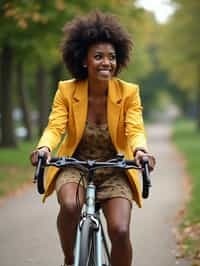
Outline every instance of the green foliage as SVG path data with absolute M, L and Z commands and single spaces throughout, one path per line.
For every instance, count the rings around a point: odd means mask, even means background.
M 199 73 L 200 51 L 200 45 L 199 47 L 200 39 L 200 18 L 199 14 L 200 6 L 200 1 L 193 0 L 189 1 L 185 0 L 175 0 L 171 1 L 176 5 L 176 11 L 167 25 L 163 27 L 160 49 L 160 58 L 163 65 L 169 72 L 170 76 L 175 83 L 184 90 L 195 90 L 199 85 Z
M 3 30 L 0 34 L 0 42 L 9 42 L 19 54 L 19 58 L 25 55 L 33 58 L 37 57 L 48 65 L 54 61 L 58 59 L 58 54 L 55 50 L 61 33 L 61 30 L 65 22 L 73 17 L 75 13 L 75 8 L 71 3 L 66 4 L 63 0 L 37 1 L 3 1 L 0 11 L 2 15 L 0 20 Z
M 200 6 L 200 1 L 193 0 L 189 1 L 185 0 L 172 0 L 172 2 L 176 8 L 174 15 L 170 19 L 168 24 L 163 26 L 161 30 L 159 58 L 163 69 L 167 70 L 170 78 L 176 86 L 175 85 L 176 90 L 170 92 L 175 96 L 179 95 L 177 99 L 183 111 L 189 110 L 189 114 L 196 118 L 198 127 L 200 128 L 200 56 L 200 45 L 199 47 L 200 39 L 200 18 L 199 14 Z M 191 107 L 195 105 L 195 108 Z
M 143 76 L 148 67 L 148 57 L 145 51 L 145 44 L 144 40 L 146 35 L 147 21 L 141 31 L 141 23 L 144 23 L 144 12 L 134 6 L 134 1 L 127 0 L 125 1 L 117 0 L 107 1 L 103 0 L 93 1 L 88 1 L 72 0 L 67 2 L 63 0 L 38 1 L 15 1 L 3 0 L 0 10 L 0 22 L 3 29 L 0 34 L 0 43 L 9 42 L 17 52 L 16 55 L 21 59 L 25 54 L 28 61 L 38 59 L 42 61 L 47 67 L 56 64 L 60 61 L 59 49 L 59 45 L 62 35 L 62 29 L 65 23 L 80 14 L 86 14 L 90 11 L 96 9 L 112 13 L 118 16 L 120 20 L 129 31 L 132 36 L 137 40 L 134 56 L 134 61 L 136 66 L 134 77 Z
M 107 1 L 103 0 L 93 1 L 86 1 L 74 0 L 66 1 L 62 0 L 36 1 L 15 1 L 4 0 L 1 2 L 0 13 L 0 22 L 3 30 L 0 33 L 0 43 L 2 44 L 8 42 L 16 52 L 14 57 L 18 60 L 23 60 L 27 66 L 32 65 L 34 73 L 35 67 L 40 61 L 50 72 L 53 66 L 61 63 L 61 59 L 59 51 L 59 46 L 62 36 L 62 29 L 65 23 L 80 14 L 87 14 L 90 10 L 99 9 L 117 15 L 122 24 L 127 28 L 135 43 L 135 47 L 132 60 L 128 70 L 123 73 L 123 77 L 132 80 L 138 79 L 145 76 L 145 74 L 150 70 L 150 62 L 146 48 L 147 37 L 150 23 L 145 17 L 145 12 L 142 10 L 134 6 L 135 1 L 126 0 L 126 1 L 117 0 Z
M 133 73 L 136 69 L 136 78 L 141 88 L 141 92 L 142 100 L 144 107 L 144 113 L 145 117 L 149 118 L 153 110 L 160 108 L 160 96 L 162 93 L 167 91 L 172 84 L 168 83 L 168 78 L 166 72 L 161 68 L 160 63 L 158 57 L 158 48 L 159 50 L 158 38 L 160 31 L 160 27 L 155 20 L 151 13 L 146 12 L 140 20 L 140 24 L 142 24 L 142 27 L 138 24 L 139 36 L 139 46 L 136 42 L 136 50 L 139 50 L 138 59 L 131 69 Z M 141 27 L 143 31 L 141 33 Z M 136 57 L 137 60 L 137 54 Z

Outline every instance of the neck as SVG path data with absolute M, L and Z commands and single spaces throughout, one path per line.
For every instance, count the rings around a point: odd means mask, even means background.
M 90 80 L 88 82 L 88 92 L 90 97 L 100 97 L 105 96 L 107 95 L 108 87 L 108 81 L 92 82 L 94 81 Z

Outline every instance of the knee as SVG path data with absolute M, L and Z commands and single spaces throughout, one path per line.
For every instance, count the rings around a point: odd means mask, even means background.
M 66 187 L 61 188 L 57 195 L 58 202 L 60 206 L 60 212 L 62 215 L 66 215 L 71 218 L 73 219 L 73 217 L 75 218 L 80 214 L 80 210 L 77 205 L 76 196 L 76 188 L 68 186 Z M 82 206 L 83 199 L 80 196 L 80 206 Z
M 66 199 L 61 202 L 60 203 L 60 211 L 69 216 L 70 214 L 70 217 L 76 216 L 77 215 L 77 211 L 78 209 L 75 201 L 74 201 L 70 199 Z
M 59 195 L 58 200 L 60 207 L 60 214 L 63 216 L 70 217 L 70 219 L 76 218 L 78 214 L 78 210 L 75 197 L 70 197 L 70 196 L 66 194 L 61 194 L 63 195 Z
M 112 243 L 117 243 L 123 245 L 129 240 L 129 226 L 125 224 L 121 223 L 116 223 L 109 226 L 108 225 L 108 230 L 109 236 L 111 240 Z

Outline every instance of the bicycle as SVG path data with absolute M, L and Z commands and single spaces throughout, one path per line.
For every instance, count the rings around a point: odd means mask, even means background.
M 44 194 L 44 187 L 43 183 L 44 175 L 44 170 L 46 166 L 53 166 L 61 168 L 69 166 L 77 168 L 84 172 L 87 172 L 88 184 L 86 188 L 86 193 L 85 202 L 82 209 L 79 223 L 77 226 L 76 243 L 75 241 L 74 255 L 75 261 L 73 266 L 111 266 L 110 254 L 104 230 L 100 216 L 100 207 L 95 200 L 95 194 L 96 188 L 93 179 L 95 175 L 95 170 L 102 168 L 138 169 L 139 170 L 142 168 L 143 186 L 142 194 L 143 198 L 147 198 L 149 195 L 149 189 L 151 186 L 151 181 L 149 177 L 149 170 L 147 158 L 142 161 L 142 167 L 138 166 L 134 160 L 125 160 L 123 155 L 118 154 L 116 158 L 103 162 L 96 161 L 94 160 L 80 161 L 72 157 L 64 157 L 52 158 L 50 162 L 46 162 L 46 158 L 40 154 L 35 174 L 34 181 L 37 182 L 37 189 L 40 194 Z M 78 196 L 78 192 L 79 184 L 78 186 L 76 196 L 78 206 L 80 207 Z M 81 182 L 81 177 L 79 183 Z

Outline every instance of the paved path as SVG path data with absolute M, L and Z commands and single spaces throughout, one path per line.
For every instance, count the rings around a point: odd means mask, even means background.
M 144 201 L 144 208 L 139 209 L 135 206 L 133 210 L 131 232 L 134 248 L 134 266 L 175 266 L 175 241 L 172 232 L 173 220 L 178 209 L 182 206 L 183 200 L 183 171 L 182 166 L 169 139 L 170 133 L 170 129 L 168 125 L 157 124 L 148 128 L 149 141 L 152 153 L 156 155 L 157 159 L 157 168 L 152 177 L 153 183 L 150 199 Z M 55 197 L 50 198 L 45 205 L 40 205 L 40 199 L 32 187 L 22 194 L 6 201 L 0 209 L 0 266 L 34 266 L 59 266 L 62 262 L 62 256 L 56 231 L 56 222 L 57 206 Z M 181 266 L 188 266 L 190 265 L 183 261 L 178 264 Z
M 177 153 L 174 146 L 170 142 L 171 131 L 168 124 L 158 124 L 148 128 L 149 147 L 152 153 L 155 154 L 157 161 L 157 165 L 156 169 L 152 175 L 152 187 L 150 197 L 149 199 L 144 201 L 144 205 L 142 209 L 136 208 L 132 215 L 133 229 L 132 231 L 135 256 L 135 266 L 175 266 L 177 262 L 175 258 L 176 248 L 174 236 L 172 231 L 177 211 L 183 206 L 184 196 L 183 184 L 184 176 L 184 171 L 183 166 Z M 189 266 L 189 263 L 185 261 L 179 261 L 179 266 Z

